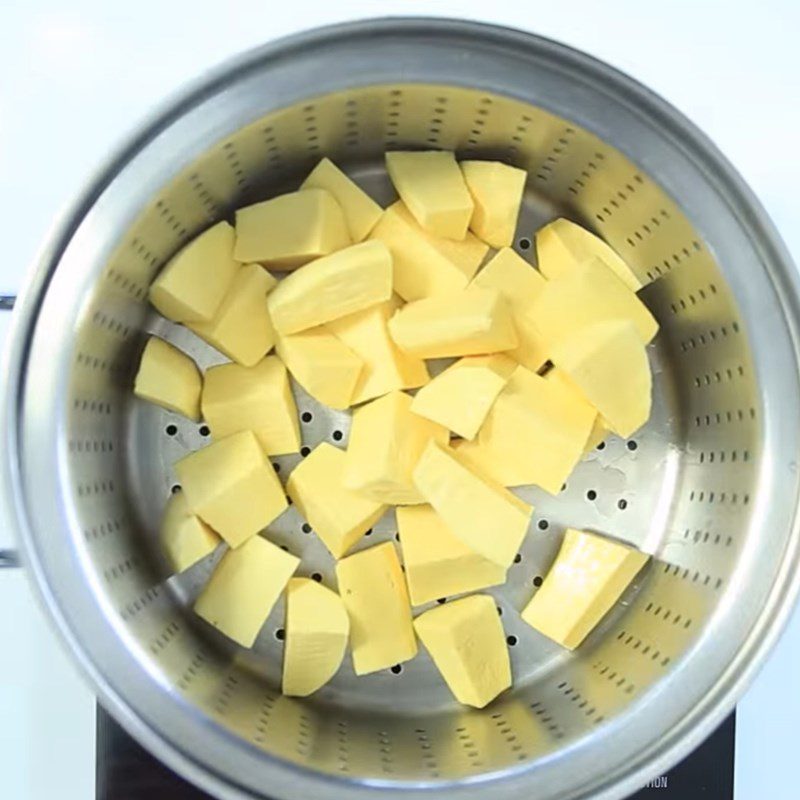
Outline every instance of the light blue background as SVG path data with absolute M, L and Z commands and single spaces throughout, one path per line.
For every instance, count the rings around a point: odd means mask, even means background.
M 385 14 L 463 16 L 526 28 L 581 48 L 634 75 L 681 109 L 715 140 L 759 195 L 799 261 L 800 113 L 800 6 L 793 0 L 763 0 L 757 3 L 624 0 L 578 0 L 546 3 L 518 0 L 406 1 L 221 0 L 138 0 L 132 4 L 100 0 L 5 0 L 0 8 L 0 291 L 13 291 L 57 210 L 77 191 L 86 175 L 117 140 L 171 90 L 236 51 L 314 24 Z M 94 797 L 94 701 L 55 644 L 20 575 L 1 574 L 0 585 L 0 796 L 9 800 L 89 800 Z M 798 617 L 740 707 L 737 800 L 796 800 L 797 722 L 800 717 L 800 621 Z M 0 546 L 8 543 L 8 532 L 0 532 Z

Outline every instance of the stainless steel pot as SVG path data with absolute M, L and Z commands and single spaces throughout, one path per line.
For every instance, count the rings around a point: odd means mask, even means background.
M 317 30 L 255 50 L 218 69 L 164 108 L 107 163 L 51 234 L 23 295 L 5 361 L 3 485 L 9 525 L 19 532 L 24 557 L 51 617 L 105 704 L 129 731 L 169 765 L 222 798 L 379 798 L 389 790 L 420 799 L 435 790 L 452 798 L 619 798 L 687 753 L 722 719 L 746 686 L 785 622 L 798 588 L 798 282 L 793 266 L 757 201 L 713 146 L 680 114 L 632 80 L 580 53 L 528 34 L 464 22 L 397 19 Z M 585 460 L 558 498 L 525 490 L 536 507 L 535 520 L 507 585 L 495 592 L 511 647 L 515 687 L 483 713 L 456 707 L 425 654 L 401 669 L 356 679 L 348 663 L 332 683 L 309 701 L 279 695 L 281 608 L 268 621 L 253 653 L 237 652 L 187 611 L 215 559 L 170 579 L 154 541 L 159 515 L 175 480 L 170 466 L 182 453 L 203 444 L 205 430 L 131 398 L 131 381 L 146 332 L 165 334 L 207 365 L 220 359 L 186 330 L 157 319 L 146 303 L 147 284 L 182 242 L 237 206 L 288 188 L 324 153 L 334 158 L 384 200 L 390 189 L 381 165 L 384 149 L 402 146 L 454 148 L 461 154 L 503 158 L 530 171 L 517 248 L 528 259 L 533 229 L 556 214 L 566 214 L 602 234 L 649 284 L 641 293 L 660 321 L 662 331 L 651 349 L 656 391 L 653 419 L 633 442 L 614 440 Z M 520 622 L 518 612 L 553 559 L 566 524 L 596 529 L 629 539 L 655 555 L 654 563 L 580 650 L 569 655 Z M 334 582 L 332 561 L 291 509 L 266 534 L 303 558 L 302 572 Z M 308 446 L 347 430 L 347 415 L 325 413 L 298 389 L 298 406 L 314 415 L 303 431 Z M 386 519 L 365 544 L 394 535 L 393 522 Z M 283 475 L 297 460 L 276 459 Z

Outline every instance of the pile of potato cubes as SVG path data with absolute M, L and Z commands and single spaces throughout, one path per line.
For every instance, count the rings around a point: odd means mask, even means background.
M 537 271 L 511 249 L 527 174 L 519 169 L 494 161 L 457 161 L 451 152 L 388 152 L 385 166 L 400 199 L 384 210 L 328 159 L 322 160 L 297 191 L 237 210 L 234 226 L 222 221 L 186 245 L 164 268 L 150 288 L 150 302 L 168 319 L 184 325 L 231 360 L 202 374 L 189 357 L 161 339 L 149 338 L 135 382 L 135 394 L 210 427 L 213 443 L 174 465 L 183 490 L 169 498 L 162 525 L 163 544 L 177 572 L 188 568 L 224 543 L 228 548 L 194 605 L 199 616 L 244 647 L 251 647 L 281 592 L 286 592 L 283 692 L 306 696 L 326 683 L 340 667 L 349 641 L 355 674 L 371 674 L 414 658 L 421 640 L 458 701 L 482 708 L 512 683 L 505 633 L 490 595 L 473 593 L 502 583 L 529 529 L 533 509 L 508 489 L 532 483 L 555 495 L 582 456 L 611 432 L 628 437 L 649 418 L 652 381 L 645 348 L 657 331 L 657 323 L 635 293 L 641 284 L 623 260 L 601 239 L 564 218 L 536 232 Z M 579 645 L 642 567 L 647 556 L 613 539 L 571 528 L 546 579 L 522 613 L 524 621 L 569 649 Z M 282 484 L 268 457 L 301 451 L 301 435 L 289 374 L 316 400 L 335 409 L 354 409 L 347 449 L 323 442 L 305 457 Z M 288 508 L 287 495 L 336 560 L 338 593 L 310 579 L 293 577 L 301 561 L 269 541 L 269 525 Z M 351 552 L 364 534 L 394 506 L 404 566 L 392 541 Z M 426 360 L 444 358 L 453 362 L 433 378 Z M 411 607 L 467 594 L 414 616 Z M 267 269 L 286 274 L 279 282 Z

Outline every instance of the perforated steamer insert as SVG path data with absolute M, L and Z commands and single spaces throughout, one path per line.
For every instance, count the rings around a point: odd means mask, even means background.
M 627 77 L 564 47 L 514 31 L 452 21 L 391 20 L 326 29 L 268 45 L 215 72 L 156 117 L 105 167 L 52 237 L 23 297 L 6 363 L 4 481 L 9 508 L 42 597 L 105 704 L 132 734 L 177 771 L 222 797 L 382 798 L 390 788 L 416 799 L 435 791 L 453 798 L 621 798 L 679 759 L 720 723 L 777 636 L 796 593 L 798 408 L 797 287 L 792 266 L 758 204 L 714 148 L 681 116 Z M 396 669 L 356 679 L 349 664 L 311 700 L 286 699 L 279 694 L 282 607 L 275 608 L 252 653 L 235 649 L 190 614 L 192 601 L 215 559 L 170 579 L 155 542 L 158 519 L 176 481 L 170 466 L 183 454 L 208 442 L 206 429 L 136 401 L 129 390 L 146 333 L 165 335 L 206 366 L 221 359 L 187 331 L 157 319 L 145 299 L 153 275 L 185 241 L 236 207 L 292 188 L 322 155 L 329 155 L 383 203 L 390 198 L 382 153 L 398 147 L 440 147 L 471 157 L 500 158 L 530 173 L 516 246 L 530 260 L 532 231 L 558 214 L 568 216 L 602 235 L 648 284 L 640 293 L 662 326 L 650 352 L 654 376 L 653 418 L 633 441 L 612 440 L 584 460 L 558 498 L 533 489 L 520 492 L 537 507 L 530 532 L 496 600 L 511 650 L 515 687 L 482 713 L 456 706 L 425 653 Z M 579 651 L 569 655 L 520 622 L 518 614 L 553 560 L 566 524 L 609 532 L 655 554 L 653 563 Z M 268 536 L 303 559 L 301 572 L 333 585 L 333 562 L 292 508 L 270 527 Z M 347 442 L 348 415 L 323 410 L 295 386 L 305 446 Z M 394 537 L 394 522 L 387 516 L 360 547 Z M 275 459 L 284 476 L 301 456 Z

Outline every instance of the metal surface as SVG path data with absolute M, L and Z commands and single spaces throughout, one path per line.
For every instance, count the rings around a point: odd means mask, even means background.
M 4 487 L 36 582 L 59 628 L 112 711 L 132 734 L 182 773 L 224 797 L 379 797 L 390 787 L 419 798 L 435 787 L 458 799 L 477 796 L 560 798 L 618 798 L 677 760 L 723 719 L 777 634 L 797 591 L 798 400 L 797 289 L 791 264 L 760 208 L 715 150 L 679 115 L 632 81 L 580 54 L 528 35 L 468 23 L 394 20 L 322 30 L 265 47 L 220 70 L 163 112 L 105 169 L 51 239 L 17 313 L 6 363 Z M 633 443 L 614 440 L 585 460 L 556 499 L 530 489 L 536 517 L 507 585 L 496 592 L 511 649 L 515 688 L 483 713 L 456 707 L 424 653 L 401 670 L 355 679 L 349 664 L 314 698 L 300 702 L 279 695 L 281 608 L 270 617 L 252 654 L 233 649 L 185 610 L 215 558 L 169 580 L 152 538 L 173 481 L 171 463 L 206 440 L 200 427 L 132 400 L 129 388 L 146 332 L 156 329 L 206 364 L 220 359 L 187 331 L 157 320 L 144 303 L 149 280 L 182 242 L 236 206 L 289 188 L 324 153 L 379 195 L 388 190 L 380 159 L 388 146 L 454 147 L 460 154 L 503 158 L 531 174 L 516 246 L 528 258 L 533 228 L 561 212 L 601 233 L 650 284 L 641 293 L 662 326 L 651 352 L 656 391 L 653 418 Z M 566 654 L 522 624 L 517 614 L 550 564 L 565 524 L 589 527 L 634 541 L 657 558 L 578 653 Z M 266 534 L 304 558 L 301 572 L 332 582 L 331 561 L 291 508 Z M 298 391 L 298 406 L 314 416 L 303 428 L 305 446 L 347 439 L 347 415 L 325 413 Z M 386 518 L 361 546 L 394 535 Z M 298 458 L 278 459 L 283 476 Z
M 0 568 L 15 568 L 20 566 L 18 555 L 15 550 L 4 549 L 0 549 Z
M 0 548 L 0 569 L 7 568 L 17 568 L 21 565 L 18 553 L 14 550 L 6 548 Z M 6 310 L 11 311 L 14 307 L 16 300 L 16 296 L 12 295 L 0 295 L 0 311 Z
M 146 797 L 152 800 L 209 800 L 209 795 L 191 785 L 169 770 L 129 737 L 102 707 L 97 707 L 96 737 L 98 746 L 96 766 L 96 800 L 139 800 Z M 626 800 L 652 800 L 657 797 L 661 800 L 734 800 L 734 770 L 736 715 L 732 713 L 715 732 L 685 759 L 673 767 L 668 773 L 654 777 L 638 792 Z

